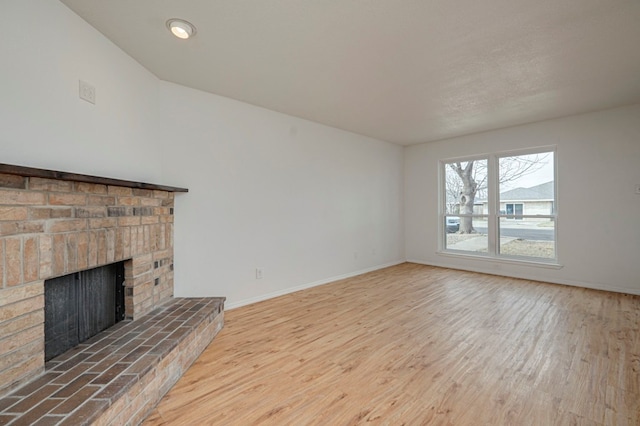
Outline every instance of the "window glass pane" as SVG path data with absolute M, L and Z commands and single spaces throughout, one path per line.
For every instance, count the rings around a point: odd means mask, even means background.
M 503 157 L 499 158 L 499 168 L 498 172 L 499 184 L 499 199 L 500 203 L 499 210 L 500 214 L 516 215 L 513 219 L 521 219 L 517 215 L 554 215 L 554 152 L 534 154 Z
M 499 223 L 499 233 L 500 237 L 499 248 L 499 253 L 503 255 L 512 256 L 522 256 L 549 259 L 555 259 L 555 223 L 553 219 L 547 218 L 526 218 L 522 220 L 515 221 L 505 217 L 501 217 Z
M 445 164 L 445 214 L 450 215 L 484 215 L 488 213 L 487 196 L 487 159 L 481 159 L 477 160 L 460 162 L 452 162 Z M 457 232 L 463 234 L 474 233 L 474 217 L 462 217 L 459 218 L 460 222 Z
M 446 234 L 445 247 L 448 250 L 457 250 L 471 252 L 488 253 L 487 223 L 487 216 L 475 216 L 472 218 L 465 218 L 454 216 L 445 216 L 445 223 Z M 469 233 L 461 234 L 458 229 L 463 219 L 473 219 L 474 229 L 474 233 Z

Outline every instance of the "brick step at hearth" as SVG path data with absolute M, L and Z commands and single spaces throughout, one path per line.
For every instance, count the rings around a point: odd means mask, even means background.
M 46 363 L 44 374 L 40 377 L 0 399 L 0 425 L 44 424 L 49 425 L 80 425 L 139 424 L 215 337 L 224 325 L 224 298 L 176 298 L 137 320 L 121 322 Z

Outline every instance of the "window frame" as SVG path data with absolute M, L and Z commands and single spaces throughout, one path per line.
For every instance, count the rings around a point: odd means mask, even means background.
M 558 243 L 559 237 L 558 228 L 559 218 L 557 149 L 555 145 L 505 151 L 459 157 L 449 158 L 439 160 L 438 187 L 439 194 L 438 203 L 438 254 L 449 256 L 478 258 L 503 263 L 533 264 L 548 267 L 560 267 L 558 255 Z M 501 158 L 538 154 L 553 153 L 553 177 L 554 195 L 550 214 L 524 214 L 526 209 L 523 205 L 523 214 L 515 215 L 515 204 L 524 204 L 512 202 L 508 203 L 514 205 L 514 214 L 507 215 L 505 206 L 505 212 L 501 214 L 500 205 L 499 162 Z M 446 169 L 448 164 L 458 162 L 478 161 L 479 160 L 487 160 L 487 204 L 488 212 L 480 214 L 447 214 L 446 209 Z M 500 254 L 500 218 L 523 220 L 530 218 L 537 219 L 548 218 L 554 222 L 554 258 L 548 258 Z M 446 220 L 448 216 L 487 218 L 487 252 L 482 252 L 451 249 L 446 248 L 447 230 Z

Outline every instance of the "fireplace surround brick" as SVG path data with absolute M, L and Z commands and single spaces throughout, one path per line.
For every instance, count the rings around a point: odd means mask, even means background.
M 101 184 L 0 173 L 0 397 L 44 372 L 44 280 L 119 261 L 125 261 L 125 307 L 127 319 L 138 319 L 173 298 L 173 219 L 174 193 L 169 190 L 145 189 L 105 184 Z

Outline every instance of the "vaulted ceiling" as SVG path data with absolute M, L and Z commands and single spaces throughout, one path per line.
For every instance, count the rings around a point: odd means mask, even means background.
M 520 124 L 640 102 L 640 1 L 632 0 L 210 0 L 60 0 L 161 79 L 390 142 L 408 145 Z M 169 34 L 164 22 L 177 16 L 195 24 L 198 34 L 185 42 Z

